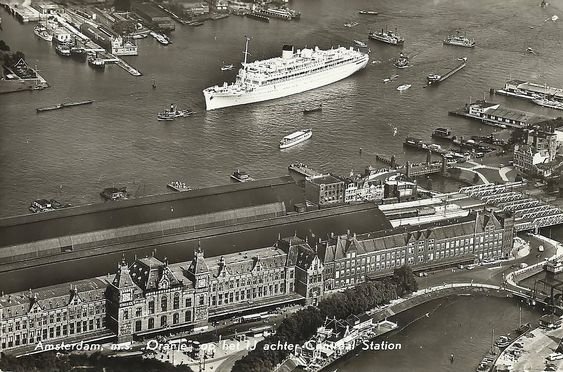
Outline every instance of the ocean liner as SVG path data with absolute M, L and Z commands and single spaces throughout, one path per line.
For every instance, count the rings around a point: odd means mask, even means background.
M 368 55 L 352 48 L 339 47 L 328 50 L 321 50 L 317 47 L 310 49 L 294 50 L 293 46 L 287 45 L 283 46 L 282 56 L 260 61 L 247 62 L 249 38 L 247 36 L 242 67 L 237 74 L 236 81 L 231 84 L 225 83 L 221 86 L 213 86 L 203 90 L 207 110 L 212 110 L 227 107 L 264 101 L 284 97 L 330 84 L 343 79 L 364 68 L 367 64 L 369 59 Z

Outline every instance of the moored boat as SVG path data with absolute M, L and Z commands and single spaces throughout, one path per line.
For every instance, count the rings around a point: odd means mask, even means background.
M 87 53 L 85 49 L 81 47 L 75 46 L 74 46 L 70 48 L 71 57 L 78 60 L 82 62 L 85 62 L 87 58 Z
M 52 41 L 53 37 L 52 33 L 44 26 L 40 24 L 34 27 L 34 34 L 44 40 L 50 42 Z
M 96 69 L 103 70 L 105 69 L 105 62 L 103 59 L 93 56 L 88 56 L 87 61 L 89 66 Z
M 297 131 L 286 136 L 281 140 L 279 144 L 279 148 L 282 149 L 288 148 L 304 141 L 312 137 L 312 130 L 310 129 L 306 129 L 298 131 Z
M 381 29 L 381 31 L 369 32 L 368 36 L 370 39 L 386 43 L 392 45 L 402 45 L 404 42 L 404 38 L 398 34 L 395 29 L 395 32 Z
M 563 110 L 563 102 L 555 100 L 551 100 L 544 97 L 540 98 L 538 98 L 532 99 L 532 102 L 536 104 L 541 106 L 559 110 Z
M 438 127 L 432 132 L 432 137 L 438 138 L 442 138 L 449 139 L 452 137 L 451 132 L 452 131 L 446 128 Z
M 171 182 L 167 184 L 167 187 L 178 192 L 191 191 L 192 189 L 190 186 L 183 182 L 179 181 L 171 181 Z
M 67 57 L 71 56 L 71 51 L 69 46 L 65 44 L 59 44 L 57 45 L 56 45 L 55 49 L 57 53 L 58 54 L 62 56 Z

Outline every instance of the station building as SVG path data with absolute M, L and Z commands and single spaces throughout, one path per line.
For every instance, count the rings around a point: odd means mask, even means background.
M 406 264 L 418 271 L 469 260 L 507 257 L 512 248 L 514 219 L 510 216 L 497 214 L 485 209 L 471 212 L 467 217 L 445 220 L 425 225 L 402 227 L 358 235 L 351 233 L 330 236 L 326 239 L 311 240 L 294 236 L 277 239 L 276 243 L 269 247 L 232 253 L 220 256 L 206 257 L 201 246 L 196 249 L 193 260 L 172 264 L 152 256 L 136 259 L 131 264 L 122 259 L 113 275 L 0 296 L 0 350 L 20 354 L 33 350 L 39 341 L 47 343 L 90 341 L 111 338 L 123 342 L 156 333 L 197 327 L 219 318 L 296 302 L 315 305 L 327 293 L 392 273 L 393 269 Z

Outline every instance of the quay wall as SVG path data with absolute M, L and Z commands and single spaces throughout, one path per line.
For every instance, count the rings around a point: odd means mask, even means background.
M 374 309 L 371 313 L 375 321 L 380 321 L 397 314 L 436 299 L 457 295 L 483 295 L 501 297 L 513 297 L 512 292 L 493 285 L 473 283 L 456 283 L 454 284 L 448 284 L 430 288 L 419 290 L 413 293 L 410 297 L 396 300 L 382 309 Z
M 55 255 L 68 252 L 91 249 L 100 247 L 133 242 L 140 242 L 150 239 L 200 230 L 250 222 L 261 219 L 280 217 L 286 214 L 284 203 L 280 202 L 259 206 L 243 208 L 178 219 L 148 223 L 137 225 L 72 235 L 32 242 L 0 248 L 0 264 L 22 260 Z
M 158 230 L 155 237 L 108 244 L 101 244 L 83 249 L 63 252 L 50 246 L 41 246 L 46 251 L 40 255 L 30 252 L 26 260 L 0 263 L 0 273 L 14 272 L 19 279 L 26 268 L 47 265 L 61 267 L 65 262 L 89 257 L 99 270 L 91 275 L 101 275 L 114 267 L 115 262 L 107 258 L 126 252 L 145 254 L 147 250 L 163 247 L 162 251 L 170 253 L 171 262 L 182 261 L 191 259 L 193 248 L 197 247 L 198 241 L 205 240 L 204 244 L 206 255 L 215 256 L 268 246 L 279 235 L 290 236 L 296 233 L 300 236 L 325 236 L 331 233 L 344 233 L 348 228 L 360 233 L 388 229 L 390 224 L 381 211 L 373 203 L 337 207 L 301 213 L 293 213 L 277 217 L 192 231 L 166 235 L 161 235 Z M 75 274 L 70 276 L 64 276 L 67 281 L 76 280 Z M 174 249 L 176 254 L 171 253 Z
M 185 192 L 177 192 L 118 201 L 66 208 L 48 212 L 0 219 L 0 247 L 4 247 L 72 235 L 180 218 L 200 215 L 279 202 L 283 202 L 290 211 L 296 203 L 304 203 L 304 191 L 298 187 L 290 176 L 278 177 L 250 182 L 213 187 Z

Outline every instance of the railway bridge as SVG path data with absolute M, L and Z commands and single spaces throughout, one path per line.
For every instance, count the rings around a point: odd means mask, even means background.
M 513 213 L 515 218 L 515 231 L 522 231 L 533 230 L 537 232 L 540 228 L 562 224 L 563 222 L 563 210 L 528 195 L 520 190 L 525 186 L 525 182 L 512 182 L 504 184 L 490 184 L 470 186 L 461 188 L 460 192 L 484 202 L 489 205 L 504 211 Z

